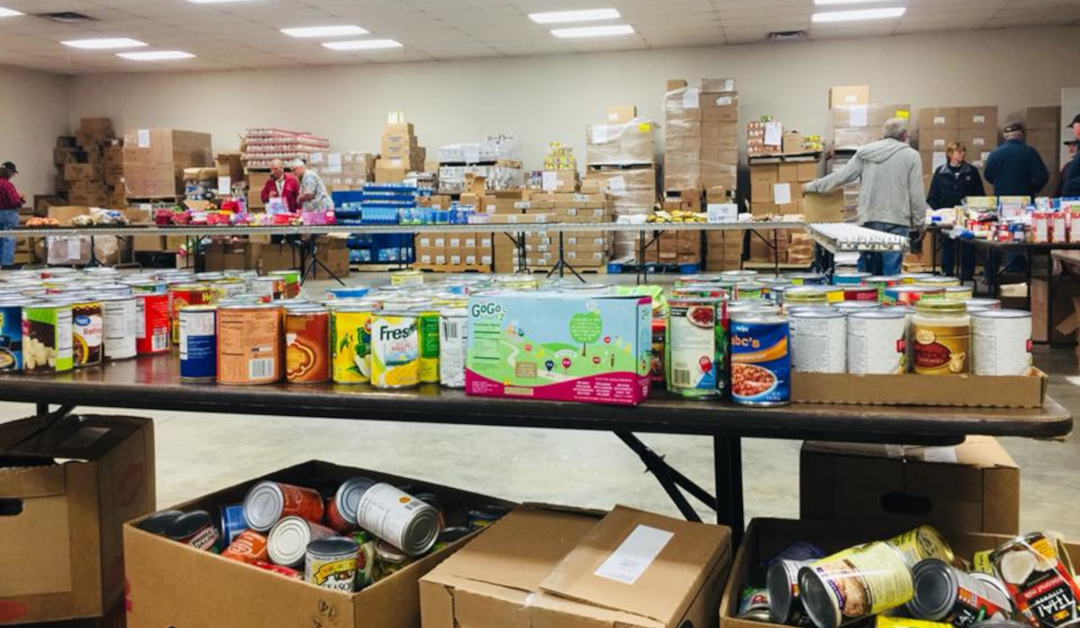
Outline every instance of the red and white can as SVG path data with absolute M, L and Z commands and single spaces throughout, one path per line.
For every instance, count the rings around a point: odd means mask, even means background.
M 324 507 L 323 499 L 319 492 L 313 489 L 275 482 L 265 481 L 255 485 L 248 491 L 243 503 L 245 519 L 250 529 L 260 532 L 267 532 L 281 519 L 291 516 L 298 516 L 309 521 L 318 522 L 323 519 Z
M 169 294 L 153 293 L 140 293 L 136 295 L 137 305 L 136 349 L 139 355 L 166 353 L 170 350 L 170 339 L 171 333 L 169 313 Z

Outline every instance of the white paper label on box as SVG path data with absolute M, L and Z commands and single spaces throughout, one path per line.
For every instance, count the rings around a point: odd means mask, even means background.
M 231 195 L 231 176 L 218 176 L 218 195 Z
M 791 204 L 792 200 L 791 189 L 791 184 L 787 182 L 774 184 L 773 189 L 774 204 L 781 205 Z
M 981 153 L 981 160 L 984 164 L 988 160 L 991 153 L 985 151 Z
M 733 104 L 734 100 L 732 97 L 727 96 L 723 96 L 716 99 L 716 106 L 729 106 Z
M 674 533 L 642 525 L 638 525 L 620 545 L 594 573 L 596 576 L 632 585 L 639 579 L 674 535 Z
M 845 95 L 845 103 L 852 103 L 852 104 L 857 102 L 857 96 L 853 94 L 849 94 Z
M 934 152 L 932 158 L 932 169 L 936 171 L 947 163 L 947 154 L 944 152 Z
M 150 134 L 150 129 L 139 129 L 137 132 L 137 143 L 139 148 L 149 148 L 151 143 Z
M 986 142 L 985 138 L 980 137 L 976 137 L 972 139 L 972 145 L 982 147 L 980 146 L 985 146 Z
M 726 79 L 723 83 L 723 91 L 735 91 L 735 79 Z
M 782 123 L 774 121 L 766 123 L 764 140 L 764 144 L 768 146 L 776 146 L 778 147 L 782 145 Z
M 941 138 L 937 138 L 933 140 L 933 148 L 944 148 L 946 145 L 946 140 Z
M 985 116 L 981 115 L 977 115 L 973 117 L 973 123 L 978 124 L 985 124 L 986 120 Z
M 327 170 L 331 173 L 342 173 L 342 157 L 340 153 L 329 153 L 327 160 Z
M 593 125 L 590 127 L 592 143 L 595 144 L 602 144 L 608 142 L 608 129 L 607 125 Z
M 700 90 L 696 88 L 687 88 L 683 95 L 683 109 L 695 109 L 699 108 Z
M 67 247 L 67 257 L 69 260 L 78 261 L 81 257 L 81 248 L 82 240 L 78 238 L 74 238 L 72 239 L 67 239 L 66 243 Z
M 943 116 L 935 116 L 933 122 L 934 125 L 945 125 L 946 123 L 946 118 Z
M 851 127 L 865 127 L 868 123 L 868 107 L 865 105 L 855 105 L 850 108 L 849 114 Z
M 559 181 L 557 172 L 549 171 L 544 171 L 542 174 L 542 188 L 545 190 L 552 191 L 557 190 Z
M 478 163 L 480 160 L 480 150 L 478 145 L 469 145 L 464 152 L 465 160 L 468 163 Z
M 956 447 L 926 447 L 923 451 L 923 458 L 925 462 L 948 463 L 956 464 L 957 460 Z
M 608 182 L 608 187 L 612 193 L 626 193 L 626 185 L 625 176 L 617 176 L 611 177 Z

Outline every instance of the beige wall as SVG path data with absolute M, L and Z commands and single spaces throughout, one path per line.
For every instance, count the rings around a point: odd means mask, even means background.
M 114 116 L 117 128 L 170 127 L 212 132 L 216 150 L 236 149 L 239 134 L 247 126 L 270 125 L 307 130 L 330 137 L 336 150 L 377 151 L 382 122 L 388 110 L 404 110 L 428 149 L 441 144 L 474 140 L 488 133 L 516 133 L 524 139 L 526 167 L 539 168 L 548 141 L 571 143 L 583 162 L 585 124 L 603 119 L 607 104 L 636 104 L 643 115 L 661 119 L 661 101 L 666 79 L 733 76 L 739 80 L 742 120 L 768 113 L 806 133 L 827 132 L 827 90 L 830 85 L 869 83 L 875 103 L 907 102 L 914 106 L 997 104 L 1003 116 L 1021 106 L 1060 104 L 1061 87 L 1079 82 L 1075 60 L 1080 57 L 1080 27 L 930 34 L 845 40 L 504 59 L 483 59 L 436 63 L 380 64 L 212 73 L 176 73 L 78 77 L 72 80 L 71 108 L 73 125 L 82 116 Z
M 12 160 L 19 168 L 20 174 L 14 182 L 18 190 L 32 203 L 32 196 L 50 193 L 54 190 L 56 170 L 53 164 L 53 150 L 57 136 L 69 134 L 69 78 L 65 76 L 10 67 L 0 66 L 0 162 Z

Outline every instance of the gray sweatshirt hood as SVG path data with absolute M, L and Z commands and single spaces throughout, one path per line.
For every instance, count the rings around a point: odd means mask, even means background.
M 858 152 L 861 158 L 869 162 L 879 164 L 885 162 L 898 152 L 910 146 L 908 144 L 891 138 L 887 138 L 868 144 L 860 149 Z

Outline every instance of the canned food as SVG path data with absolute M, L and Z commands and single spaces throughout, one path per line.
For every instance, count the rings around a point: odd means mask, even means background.
M 165 536 L 168 529 L 176 519 L 183 515 L 183 512 L 175 510 L 168 510 L 155 513 L 148 516 L 138 523 L 137 527 L 142 530 L 158 536 Z
M 269 531 L 278 521 L 284 518 L 294 516 L 313 521 L 321 521 L 324 513 L 324 504 L 321 496 L 316 490 L 270 481 L 256 483 L 247 493 L 244 500 L 244 516 L 249 528 L 259 532 Z
M 330 311 L 322 307 L 313 305 L 300 308 L 286 309 L 284 322 L 286 349 L 286 360 L 285 375 L 288 382 L 295 383 L 325 383 L 331 380 Z
M 376 483 L 372 481 L 371 485 L 361 493 L 357 507 L 356 517 L 359 527 L 390 543 L 408 556 L 419 556 L 429 551 L 434 544 L 440 529 L 438 511 L 431 506 L 387 483 Z
M 350 304 L 336 305 L 331 310 L 331 329 L 332 375 L 334 383 L 345 384 L 368 383 L 371 379 L 371 322 L 374 309 L 370 306 Z
M 340 485 L 332 498 L 327 500 L 326 509 L 326 522 L 329 526 L 342 533 L 350 532 L 357 529 L 356 510 L 363 492 L 372 485 L 372 480 L 362 477 L 355 477 L 347 480 Z
M 956 628 L 966 628 L 987 619 L 1005 619 L 1012 614 L 1012 606 L 1006 593 L 938 559 L 929 559 L 920 562 L 913 568 L 914 596 L 907 606 L 909 612 L 915 617 L 926 620 L 947 622 Z
M 104 358 L 108 360 L 123 360 L 132 358 L 137 355 L 137 346 L 138 314 L 137 301 L 134 296 L 117 294 L 105 296 L 101 299 L 104 322 Z
M 764 285 L 756 282 L 748 281 L 738 283 L 735 287 L 735 299 L 741 301 L 751 301 L 763 299 L 767 293 L 769 289 Z
M 904 273 L 899 276 L 900 284 L 917 284 L 921 282 L 936 277 L 931 273 Z
M 742 283 L 752 281 L 758 276 L 758 272 L 754 270 L 729 270 L 720 272 L 720 279 L 728 281 L 734 281 L 738 283 Z
M 651 353 L 650 372 L 651 382 L 654 384 L 663 384 L 666 380 L 666 347 L 667 325 L 666 319 L 660 318 L 653 318 L 651 324 Z
M 424 284 L 424 276 L 422 272 L 418 270 L 403 270 L 390 273 L 391 286 L 420 285 Z
M 807 613 L 817 628 L 832 628 L 905 605 L 913 597 L 913 583 L 910 570 L 901 552 L 889 543 L 875 542 L 846 550 L 823 559 L 799 570 L 799 584 L 800 598 Z
M 952 564 L 955 558 L 952 550 L 942 534 L 932 526 L 923 524 L 886 541 L 901 551 L 909 567 L 913 567 L 923 560 L 935 559 Z
M 804 610 L 799 595 L 799 584 L 798 579 L 799 571 L 804 567 L 812 565 L 814 561 L 810 560 L 805 561 L 785 559 L 780 559 L 772 562 L 767 571 L 767 582 L 769 622 L 797 626 L 811 626 L 812 622 Z
M 281 279 L 283 288 L 283 293 L 281 298 L 290 299 L 296 298 L 300 295 L 301 287 L 301 275 L 299 270 L 292 269 L 290 270 L 283 270 L 271 271 L 267 276 L 277 279 Z
M 918 303 L 911 327 L 913 362 L 913 372 L 923 375 L 963 375 L 970 372 L 971 364 L 971 320 L 964 303 L 939 299 L 922 301 Z
M 376 568 L 376 580 L 381 580 L 392 575 L 405 567 L 412 561 L 407 555 L 382 539 L 375 544 Z
M 248 288 L 246 283 L 241 277 L 229 277 L 218 280 L 209 283 L 209 287 L 213 290 L 214 294 L 213 301 L 216 302 L 221 300 L 235 297 L 246 293 Z
M 783 291 L 783 303 L 785 307 L 801 305 L 826 305 L 828 302 L 828 292 L 813 285 L 806 285 L 808 286 L 793 287 Z
M 242 532 L 248 529 L 243 510 L 243 503 L 220 506 L 221 533 L 223 544 L 227 546 Z
M 957 287 L 962 286 L 959 277 L 943 276 L 928 276 L 917 279 L 913 282 L 916 285 L 932 287 L 939 287 L 943 288 L 952 287 Z
M 195 382 L 211 382 L 216 380 L 217 362 L 216 308 L 212 305 L 198 305 L 185 307 L 179 311 L 179 343 L 180 377 L 182 381 Z
M 203 305 L 212 303 L 214 296 L 214 290 L 207 285 L 197 284 L 181 283 L 169 286 L 170 308 L 172 324 L 172 335 L 171 340 L 174 344 L 179 342 L 179 311 L 191 305 Z
M 439 378 L 441 386 L 453 388 L 463 388 L 465 383 L 468 313 L 466 309 L 445 309 L 440 311 L 439 366 Z
M 791 367 L 793 372 L 846 373 L 847 347 L 847 321 L 843 312 L 823 310 L 789 312 L 791 350 Z
M 292 568 L 298 568 L 302 566 L 305 560 L 307 547 L 314 541 L 337 536 L 333 530 L 318 523 L 313 522 L 297 516 L 290 516 L 281 519 L 271 529 L 267 538 L 267 549 L 270 560 L 275 564 Z
M 480 508 L 470 509 L 467 514 L 467 527 L 474 531 L 491 525 L 509 513 L 509 509 L 500 506 L 492 505 Z
M 944 287 L 936 287 L 904 284 L 885 289 L 883 296 L 881 300 L 884 305 L 908 305 L 913 306 L 923 299 L 944 298 Z
M 990 298 L 975 298 L 966 300 L 965 303 L 969 311 L 974 311 L 977 309 L 992 309 L 994 310 L 1001 309 L 1001 300 Z
M 850 285 L 843 287 L 844 301 L 861 301 L 878 303 L 879 297 L 879 292 L 877 288 L 872 286 L 858 285 Z
M 668 390 L 685 397 L 698 398 L 718 397 L 724 390 L 725 357 L 727 345 L 724 323 L 726 301 L 722 299 L 682 298 L 668 300 L 667 334 L 665 344 L 666 381 Z
M 706 298 L 717 299 L 727 297 L 727 291 L 723 288 L 718 286 L 706 284 L 689 284 L 681 287 L 675 288 L 672 291 L 673 298 Z
M 896 374 L 905 372 L 907 367 L 906 345 L 907 323 L 904 313 L 890 310 L 874 310 L 849 314 L 847 326 L 847 371 L 853 374 Z
M 673 284 L 673 288 L 676 289 L 691 285 L 701 285 L 712 284 L 727 281 L 719 275 L 683 275 L 676 278 Z
M 1030 312 L 1018 310 L 983 310 L 971 313 L 971 343 L 973 363 L 972 370 L 974 375 L 995 376 L 1021 376 L 1026 374 L 1033 364 L 1032 351 L 1032 318 Z
M 175 518 L 166 530 L 165 536 L 170 539 L 190 546 L 198 550 L 216 553 L 219 536 L 209 512 L 199 510 L 184 514 Z
M 250 292 L 259 296 L 263 302 L 268 302 L 285 299 L 286 289 L 284 278 L 272 276 L 266 276 L 264 277 L 256 277 L 252 279 L 249 289 Z
M 21 313 L 23 345 L 23 370 L 29 372 L 39 371 L 56 372 L 70 371 L 73 367 L 72 309 L 71 305 L 40 302 L 33 302 L 24 306 Z
M 833 284 L 842 286 L 859 285 L 865 284 L 867 280 L 871 277 L 870 273 L 858 271 L 839 271 L 833 274 Z
M 841 303 L 832 304 L 830 307 L 835 310 L 847 314 L 863 311 L 872 311 L 880 309 L 880 304 L 876 301 L 845 301 Z
M 1016 614 L 1025 620 L 1031 628 L 1056 628 L 1077 623 L 1077 602 L 1080 591 L 1071 569 L 1063 562 L 1060 544 L 1039 531 L 1011 540 L 992 552 L 991 559 L 1002 579 L 1014 605 Z
M 371 328 L 371 384 L 379 388 L 407 388 L 419 385 L 419 354 L 420 350 L 416 316 L 410 312 L 390 310 L 373 313 Z
M 354 539 L 342 537 L 331 537 L 313 541 L 307 546 L 305 564 L 305 581 L 323 588 L 350 593 L 356 591 L 357 570 L 360 546 Z
M 437 511 L 440 529 L 446 528 L 447 523 L 447 518 L 443 501 L 438 496 L 433 493 L 416 493 L 415 498 L 433 507 Z
M 733 316 L 730 326 L 731 350 L 731 395 L 734 402 L 749 405 L 782 405 L 790 402 L 790 378 L 789 323 L 784 317 L 750 314 Z
M 793 285 L 800 286 L 827 285 L 828 281 L 826 276 L 822 274 L 809 272 L 802 272 L 798 273 L 791 273 L 784 275 L 784 278 L 790 281 Z
M 281 380 L 283 363 L 281 357 L 282 317 L 280 307 L 270 304 L 238 305 L 227 304 L 218 306 L 217 323 L 218 351 L 217 368 L 217 382 L 221 384 L 240 385 L 252 385 L 273 383 Z
M 21 371 L 23 367 L 23 342 L 22 303 L 0 303 L 0 371 Z
M 351 298 L 363 298 L 369 294 L 370 288 L 366 286 L 349 286 L 345 287 L 335 287 L 327 288 L 325 293 L 328 300 Z
M 103 361 L 104 322 L 102 302 L 96 301 L 80 301 L 72 304 L 73 342 L 73 368 L 80 368 L 99 364 Z
M 974 291 L 972 287 L 958 285 L 956 286 L 946 286 L 944 293 L 944 298 L 949 300 L 960 301 L 965 301 L 972 300 L 974 296 Z
M 763 612 L 767 615 L 769 610 L 770 600 L 769 591 L 765 589 L 747 586 L 742 591 L 740 598 L 736 616 L 744 618 L 751 617 Z
M 379 540 L 364 530 L 358 530 L 352 533 L 352 538 L 357 542 L 359 549 L 357 564 L 356 590 L 360 590 L 374 583 L 377 578 L 376 546 Z
M 136 340 L 137 352 L 139 355 L 165 353 L 170 350 L 170 339 L 169 302 L 167 294 L 154 292 L 140 292 L 136 294 L 137 316 Z
M 439 352 L 440 320 L 439 312 L 429 302 L 423 306 L 409 309 L 416 320 L 417 336 L 419 349 L 418 358 L 418 375 L 420 383 L 439 383 Z
M 230 543 L 222 553 L 221 557 L 249 564 L 268 561 L 269 557 L 267 546 L 268 540 L 266 536 L 252 530 L 244 530 Z

